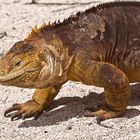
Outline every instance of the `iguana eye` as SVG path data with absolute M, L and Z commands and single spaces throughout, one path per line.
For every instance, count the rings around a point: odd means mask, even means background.
M 15 62 L 15 65 L 16 67 L 21 65 L 22 61 L 20 60 L 19 60 Z

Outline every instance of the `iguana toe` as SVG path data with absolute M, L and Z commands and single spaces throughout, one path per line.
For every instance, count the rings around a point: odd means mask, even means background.
M 123 114 L 124 111 L 114 111 L 104 107 L 103 109 L 99 109 L 98 111 L 90 112 L 85 115 L 87 117 L 96 117 L 94 116 L 98 117 L 96 119 L 98 124 L 102 123 L 100 122 L 105 120 L 108 119 L 115 118 Z
M 37 103 L 33 100 L 31 100 L 24 103 L 20 104 L 15 103 L 17 104 L 15 104 L 10 108 L 5 111 L 4 116 L 7 117 L 11 117 L 11 121 L 20 119 L 24 119 L 23 120 L 27 118 L 34 117 L 34 119 L 37 119 L 43 111 L 43 108 Z
M 20 110 L 20 106 L 19 105 L 15 105 L 15 103 L 12 107 L 7 109 L 4 114 L 5 117 L 9 117 L 9 113 L 17 110 Z

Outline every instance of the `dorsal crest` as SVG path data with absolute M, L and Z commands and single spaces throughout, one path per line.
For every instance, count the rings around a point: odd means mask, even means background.
M 95 12 L 101 9 L 115 7 L 124 6 L 122 7 L 129 6 L 135 6 L 140 7 L 140 2 L 138 1 L 114 1 L 116 2 L 112 2 L 102 3 L 96 6 L 93 6 L 93 7 L 82 12 L 78 12 L 77 14 L 73 15 L 68 18 L 63 20 L 63 22 L 60 22 L 60 20 L 56 21 L 53 23 L 48 22 L 48 24 L 44 23 L 40 28 L 37 28 L 37 25 L 35 25 L 31 32 L 28 36 L 27 39 L 30 39 L 42 33 L 43 32 L 48 31 L 46 30 L 52 28 L 56 28 L 56 27 L 70 23 L 70 22 L 78 20 L 79 16 L 84 15 L 82 14 L 87 14 L 91 12 Z
M 45 30 L 49 28 L 51 25 L 50 20 L 47 25 L 46 22 L 43 23 L 39 29 L 36 24 L 32 29 L 31 34 L 30 32 L 27 38 L 28 38 L 28 39 L 33 37 L 40 33 L 41 31 L 45 29 Z

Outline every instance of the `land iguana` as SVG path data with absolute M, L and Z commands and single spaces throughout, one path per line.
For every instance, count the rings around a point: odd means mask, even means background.
M 5 111 L 6 118 L 10 112 L 11 114 L 11 120 L 24 119 L 31 117 L 37 118 L 52 102 L 64 83 L 66 83 L 68 80 L 79 81 L 87 85 L 94 85 L 98 87 L 104 87 L 105 95 L 105 104 L 100 108 L 94 112 L 90 112 L 85 116 L 96 116 L 101 121 L 107 119 L 118 117 L 124 113 L 129 102 L 131 94 L 130 82 L 140 82 L 140 2 L 115 2 L 111 3 L 102 4 L 70 17 L 62 22 L 54 23 L 41 26 L 39 29 L 35 27 L 27 38 L 14 44 L 12 48 L 4 55 L 0 62 L 0 84 L 8 86 L 14 86 L 28 88 L 36 88 L 35 92 L 31 100 L 20 104 L 15 104 L 10 108 Z

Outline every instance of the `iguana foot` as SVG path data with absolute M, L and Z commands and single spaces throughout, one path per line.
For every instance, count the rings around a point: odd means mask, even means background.
M 24 103 L 20 104 L 15 103 L 17 104 L 13 104 L 13 106 L 5 111 L 4 115 L 5 117 L 9 117 L 9 116 L 11 117 L 11 121 L 20 119 L 24 119 L 23 120 L 27 118 L 34 117 L 36 119 L 38 118 L 43 111 L 43 107 L 41 106 L 33 100 L 31 100 Z M 12 111 L 16 111 L 17 112 L 15 112 Z M 12 113 L 10 112 L 14 112 L 13 113 Z
M 100 109 L 99 110 L 94 112 L 90 112 L 85 115 L 87 117 L 96 117 L 94 116 L 98 117 L 96 119 L 98 124 L 102 123 L 100 122 L 105 120 L 108 119 L 115 118 L 120 116 L 125 112 L 123 111 L 115 111 L 111 110 L 106 107 Z

